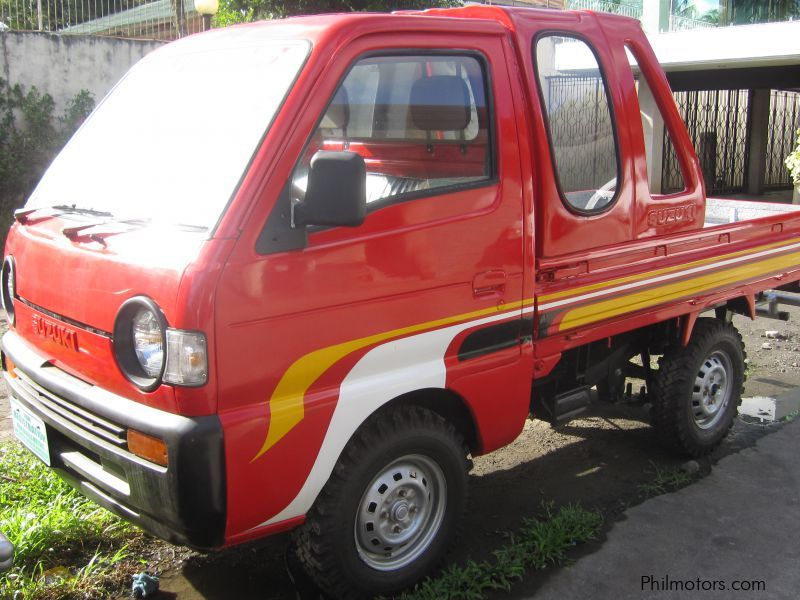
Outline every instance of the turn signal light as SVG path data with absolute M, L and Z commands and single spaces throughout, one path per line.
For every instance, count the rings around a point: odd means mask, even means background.
M 16 378 L 17 376 L 15 372 L 15 366 L 12 360 L 6 355 L 5 358 L 5 369 L 11 378 Z
M 167 383 L 184 386 L 199 386 L 206 383 L 208 375 L 208 362 L 205 335 L 201 332 L 180 330 L 169 328 L 166 333 L 166 346 L 167 352 L 166 365 L 162 379 Z
M 166 443 L 164 441 L 132 429 L 129 429 L 127 433 L 128 450 L 132 453 L 140 457 L 163 466 L 168 466 L 168 456 Z

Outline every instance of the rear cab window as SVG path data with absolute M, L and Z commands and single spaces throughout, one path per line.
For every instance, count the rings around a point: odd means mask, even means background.
M 619 154 L 612 110 L 605 80 L 594 52 L 587 42 L 570 34 L 557 32 L 540 34 L 534 41 L 534 60 L 556 179 L 563 202 L 573 212 L 589 215 L 607 211 L 617 199 L 617 183 L 620 177 Z

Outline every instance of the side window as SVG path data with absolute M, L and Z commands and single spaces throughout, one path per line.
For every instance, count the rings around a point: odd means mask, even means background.
M 636 77 L 636 88 L 639 105 L 648 171 L 648 179 L 651 195 L 658 195 L 668 192 L 679 192 L 686 189 L 685 179 L 680 169 L 675 148 L 672 142 L 671 136 L 660 109 L 657 104 L 646 76 L 640 70 L 633 49 L 626 45 L 625 49 L 627 57 Z M 664 165 L 673 165 L 674 169 L 664 169 Z
M 574 210 L 584 213 L 598 213 L 609 207 L 615 199 L 619 170 L 617 146 L 607 91 L 598 62 L 591 48 L 582 40 L 565 35 L 547 34 L 538 38 L 535 44 L 535 62 L 542 102 L 544 107 L 556 175 L 564 201 Z
M 491 179 L 490 121 L 486 90 L 486 79 L 481 61 L 472 56 L 449 55 L 383 56 L 362 59 L 354 65 L 336 92 L 313 134 L 293 175 L 292 194 L 294 200 L 302 200 L 305 193 L 309 163 L 318 150 L 349 150 L 363 156 L 367 167 L 367 203 L 373 204 L 480 182 Z

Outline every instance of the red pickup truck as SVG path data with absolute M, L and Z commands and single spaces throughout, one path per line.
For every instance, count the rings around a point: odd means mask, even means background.
M 706 199 L 696 157 L 659 65 L 637 21 L 604 13 L 476 7 L 385 15 L 353 14 L 290 19 L 213 31 L 165 46 L 138 63 L 94 112 L 47 171 L 10 230 L 2 274 L 2 298 L 11 325 L 1 344 L 16 433 L 35 454 L 96 502 L 164 539 L 203 549 L 218 549 L 291 529 L 296 553 L 312 577 L 334 597 L 390 594 L 419 580 L 442 560 L 464 510 L 470 456 L 488 453 L 513 441 L 531 413 L 559 423 L 585 408 L 594 394 L 609 402 L 622 395 L 628 376 L 645 380 L 656 432 L 678 451 L 695 457 L 709 452 L 725 437 L 737 410 L 744 377 L 743 344 L 729 317 L 736 312 L 754 317 L 764 290 L 795 285 L 800 278 L 800 215 L 794 206 Z M 662 195 L 652 169 L 654 122 L 663 124 L 685 182 L 680 192 Z

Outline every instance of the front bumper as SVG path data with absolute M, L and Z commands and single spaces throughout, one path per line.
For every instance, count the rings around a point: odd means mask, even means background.
M 17 333 L 10 331 L 2 337 L 3 376 L 11 396 L 45 422 L 52 468 L 68 482 L 100 505 L 162 539 L 200 549 L 216 548 L 223 544 L 225 525 L 225 472 L 222 429 L 218 416 L 184 417 L 143 405 L 84 382 L 51 365 L 46 358 L 30 348 Z M 168 465 L 164 468 L 127 451 L 126 435 L 129 427 L 166 441 L 168 451 Z M 7 371 L 8 358 L 13 365 L 13 374 Z

